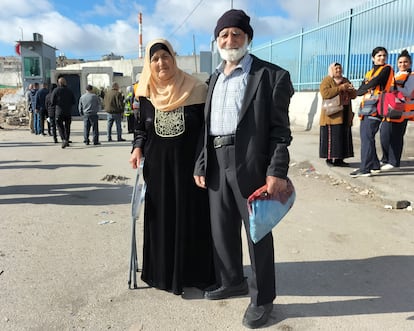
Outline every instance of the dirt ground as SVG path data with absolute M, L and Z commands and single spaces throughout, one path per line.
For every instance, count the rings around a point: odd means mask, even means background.
M 129 142 L 105 142 L 106 121 L 100 121 L 102 146 L 85 146 L 82 142 L 82 122 L 73 121 L 72 147 L 63 149 L 49 137 L 35 136 L 25 128 L 0 130 L 0 330 L 245 330 L 240 321 L 249 302 L 248 296 L 218 301 L 203 300 L 201 291 L 187 288 L 181 297 L 148 287 L 139 279 L 137 290 L 129 290 L 127 285 L 130 253 L 131 211 L 130 202 L 135 175 L 128 162 L 131 147 Z M 409 210 L 386 209 L 383 191 L 375 191 L 381 178 L 348 179 L 310 155 L 309 151 L 317 149 L 318 135 L 311 132 L 295 133 L 292 147 L 290 176 L 296 188 L 297 199 L 293 208 L 281 223 L 273 230 L 275 246 L 278 297 L 275 301 L 272 316 L 267 326 L 268 330 L 299 331 L 326 330 L 386 330 L 405 331 L 414 330 L 414 213 Z M 142 221 L 138 220 L 137 234 L 139 262 L 142 242 Z M 244 260 L 246 276 L 250 275 L 250 264 L 246 251 Z M 409 168 L 408 175 L 400 180 L 412 180 Z

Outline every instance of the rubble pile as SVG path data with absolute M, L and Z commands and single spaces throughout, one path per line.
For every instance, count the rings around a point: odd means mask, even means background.
M 2 89 L 0 92 L 0 125 L 5 123 L 11 126 L 23 126 L 28 125 L 29 121 L 29 116 L 26 110 L 25 100 L 23 95 L 19 93 L 15 93 L 19 91 L 15 89 Z

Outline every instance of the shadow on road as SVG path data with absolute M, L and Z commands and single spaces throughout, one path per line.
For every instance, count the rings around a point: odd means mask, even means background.
M 303 317 L 343 316 L 367 314 L 399 313 L 408 312 L 414 312 L 414 256 L 381 256 L 357 260 L 296 262 L 276 263 L 277 287 L 279 296 L 316 297 L 315 303 L 276 304 L 274 315 L 278 317 L 272 319 L 271 323 L 276 324 L 288 318 Z M 336 296 L 341 298 L 336 301 L 331 300 Z M 353 297 L 348 300 L 342 297 Z M 327 301 L 325 297 L 331 297 Z
M 17 185 L 0 187 L 0 196 L 9 195 L 15 196 L 8 198 L 1 197 L 0 204 L 23 204 L 27 203 L 36 204 L 77 205 L 96 205 L 119 204 L 125 204 L 130 202 L 132 193 L 131 186 L 124 184 L 106 184 L 84 183 L 76 184 L 32 185 Z M 20 195 L 22 197 L 15 197 Z

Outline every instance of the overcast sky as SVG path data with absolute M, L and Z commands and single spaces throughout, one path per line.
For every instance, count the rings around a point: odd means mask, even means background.
M 34 32 L 42 34 L 45 43 L 57 48 L 57 55 L 62 53 L 71 58 L 82 58 L 86 60 L 99 59 L 105 54 L 114 53 L 131 59 L 138 56 L 139 39 L 138 14 L 142 13 L 143 46 L 152 39 L 161 37 L 169 40 L 179 55 L 189 55 L 196 51 L 210 50 L 213 32 L 218 18 L 231 7 L 245 10 L 250 17 L 254 32 L 253 46 L 257 46 L 271 40 L 275 40 L 299 32 L 301 27 L 315 26 L 319 17 L 320 22 L 369 1 L 366 0 L 235 0 L 144 0 L 140 1 L 126 0 L 60 0 L 56 1 L 42 0 L 1 0 L 0 23 L 0 56 L 15 55 L 14 47 L 17 40 L 32 40 Z

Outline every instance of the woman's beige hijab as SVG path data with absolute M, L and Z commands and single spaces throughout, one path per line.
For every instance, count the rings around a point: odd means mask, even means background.
M 205 103 L 207 91 L 207 85 L 194 77 L 186 73 L 177 67 L 175 53 L 171 45 L 167 40 L 161 39 L 155 39 L 147 44 L 145 54 L 143 69 L 138 83 L 138 87 L 136 91 L 136 95 L 146 97 L 150 99 L 155 108 L 161 111 L 169 111 L 177 109 L 179 107 L 194 104 L 200 104 Z M 173 63 L 175 74 L 168 80 L 159 80 L 156 74 L 151 72 L 150 59 L 150 50 L 153 45 L 159 43 L 164 44 L 168 49 L 173 59 Z
M 343 78 L 342 74 L 341 77 L 334 77 L 335 73 L 335 68 L 336 66 L 340 66 L 342 69 L 342 65 L 336 62 L 333 63 L 332 62 L 328 68 L 328 75 L 333 78 L 336 83 L 337 84 L 338 84 L 342 83 L 343 79 Z

